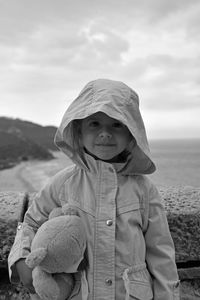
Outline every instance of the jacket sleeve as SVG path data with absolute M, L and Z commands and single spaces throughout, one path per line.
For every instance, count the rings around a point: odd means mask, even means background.
M 19 278 L 15 268 L 15 264 L 18 260 L 22 258 L 26 258 L 30 251 L 31 244 L 34 237 L 38 229 L 48 218 L 49 214 L 53 208 L 60 206 L 59 198 L 58 195 L 57 186 L 53 179 L 36 195 L 36 196 L 26 213 L 24 219 L 23 223 L 19 223 L 17 229 L 15 240 L 8 257 L 8 262 L 9 274 L 11 282 L 15 283 L 19 282 Z
M 179 292 L 179 282 L 176 264 L 175 261 L 175 251 L 173 241 L 170 233 L 166 215 L 164 207 L 161 197 L 158 191 L 154 185 L 152 185 L 149 192 L 149 214 L 148 225 L 147 230 L 145 234 L 146 246 L 146 260 L 148 268 L 153 278 L 153 282 L 154 300 L 176 300 L 180 299 Z

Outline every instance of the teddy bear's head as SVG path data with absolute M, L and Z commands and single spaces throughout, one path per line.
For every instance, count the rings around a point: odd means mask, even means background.
M 31 247 L 31 252 L 27 258 L 26 261 L 29 267 L 33 268 L 38 265 L 45 271 L 51 273 L 73 273 L 77 271 L 79 265 L 83 258 L 86 246 L 86 235 L 83 224 L 81 218 L 71 209 L 63 208 L 65 215 L 60 216 L 56 213 L 54 218 L 54 214 L 50 214 L 52 218 L 44 223 L 38 230 L 33 240 Z

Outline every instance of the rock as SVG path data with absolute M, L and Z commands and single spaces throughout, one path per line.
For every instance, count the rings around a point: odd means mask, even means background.
M 187 280 L 196 279 L 200 279 L 200 267 L 192 267 L 190 268 L 182 268 L 178 269 L 179 276 L 180 280 Z
M 23 200 L 26 196 L 26 193 L 12 192 L 0 192 L 0 208 L 1 206 L 0 213 L 0 299 L 26 300 L 30 300 L 28 291 L 19 284 L 15 285 L 9 283 L 7 263 L 7 258 L 14 241 L 16 230 L 17 224 L 20 217 L 21 207 L 22 209 Z
M 25 193 L 19 192 L 0 192 L 0 208 L 1 206 L 0 215 L 0 219 L 1 219 L 7 222 L 11 221 L 15 221 L 18 219 L 22 202 L 23 199 L 25 195 Z
M 200 189 L 191 187 L 187 187 L 177 188 L 170 188 L 160 191 L 162 196 L 167 214 L 168 221 L 173 240 L 175 245 L 176 253 L 176 262 L 196 261 L 200 261 L 200 242 L 199 244 L 200 236 Z
M 0 192 L 0 208 L 1 206 L 0 213 L 0 265 L 1 267 L 6 265 L 7 263 L 7 257 L 9 253 L 15 237 L 17 224 L 19 220 L 22 206 L 23 205 L 23 201 L 26 197 L 26 193 L 12 192 Z M 33 193 L 30 197 L 31 201 L 34 194 Z

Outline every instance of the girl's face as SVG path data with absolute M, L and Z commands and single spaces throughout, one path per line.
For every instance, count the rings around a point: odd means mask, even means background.
M 83 145 L 88 151 L 90 153 L 98 158 L 102 160 L 109 160 L 113 158 L 119 154 L 126 149 L 132 138 L 131 134 L 126 126 L 117 120 L 110 117 L 102 112 L 98 112 L 82 120 L 81 125 L 81 140 Z

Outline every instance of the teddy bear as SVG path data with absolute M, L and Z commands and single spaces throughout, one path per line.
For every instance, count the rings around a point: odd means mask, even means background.
M 68 298 L 72 292 L 74 285 L 73 273 L 76 273 L 80 264 L 83 260 L 86 247 L 86 235 L 83 222 L 79 216 L 77 210 L 67 205 L 66 205 L 61 208 L 56 208 L 50 213 L 49 218 L 38 230 L 32 242 L 30 254 L 26 257 L 26 264 L 32 269 L 33 285 L 37 294 L 35 299 L 50 300 L 64 300 Z

